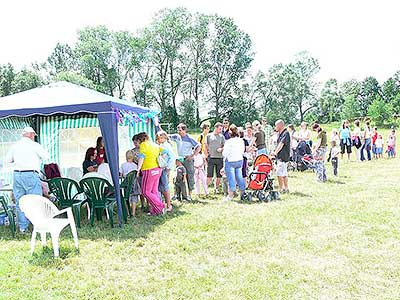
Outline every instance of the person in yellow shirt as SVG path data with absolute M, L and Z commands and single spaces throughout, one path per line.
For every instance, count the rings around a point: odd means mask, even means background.
M 205 155 L 206 155 L 206 159 L 207 157 L 207 153 L 205 144 L 206 138 L 209 133 L 210 129 L 210 126 L 207 124 L 203 124 L 201 128 L 202 128 L 202 132 L 197 139 L 201 146 L 201 153 Z
M 161 200 L 158 190 L 159 181 L 161 176 L 162 170 L 159 166 L 158 161 L 158 156 L 166 151 L 163 148 L 149 140 L 149 136 L 144 132 L 138 134 L 137 138 L 139 143 L 138 168 L 142 173 L 142 192 L 143 196 L 147 199 L 150 206 L 150 215 L 159 215 L 165 213 L 165 209 L 164 204 Z

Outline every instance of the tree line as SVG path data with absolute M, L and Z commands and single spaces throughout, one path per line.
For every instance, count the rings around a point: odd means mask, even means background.
M 255 54 L 250 36 L 236 25 L 233 19 L 222 16 L 193 13 L 184 8 L 160 10 L 153 18 L 150 24 L 135 33 L 127 31 L 113 31 L 104 26 L 87 27 L 78 31 L 77 42 L 73 45 L 58 43 L 48 57 L 47 62 L 35 63 L 18 71 L 10 64 L 0 65 L 0 96 L 5 96 L 39 86 L 52 81 L 64 80 L 94 89 L 105 94 L 130 100 L 139 105 L 154 107 L 163 113 L 163 121 L 175 124 L 181 121 L 194 128 L 207 118 L 217 120 L 227 116 L 238 125 L 266 115 L 271 123 L 279 118 L 295 124 L 304 120 L 326 122 L 370 116 L 379 125 L 393 123 L 393 115 L 400 113 L 400 70 L 381 85 L 373 76 L 362 81 L 352 80 L 339 84 L 336 79 L 330 79 L 321 86 L 315 78 L 320 69 L 319 61 L 307 52 L 298 53 L 291 62 L 275 64 L 268 70 L 251 74 L 250 68 Z

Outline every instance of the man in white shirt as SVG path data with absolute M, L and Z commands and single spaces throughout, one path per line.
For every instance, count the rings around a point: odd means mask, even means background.
M 22 132 L 22 139 L 12 146 L 7 155 L 7 162 L 14 164 L 13 185 L 13 191 L 17 206 L 18 222 L 20 233 L 25 233 L 28 227 L 29 222 L 22 211 L 20 210 L 19 203 L 20 198 L 24 195 L 31 194 L 42 195 L 42 189 L 39 174 L 41 161 L 48 158 L 48 154 L 44 148 L 38 143 L 34 141 L 36 134 L 32 127 L 25 127 Z

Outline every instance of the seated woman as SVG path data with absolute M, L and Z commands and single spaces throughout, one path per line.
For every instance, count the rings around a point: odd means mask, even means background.
M 99 136 L 96 141 L 96 147 L 97 155 L 96 160 L 98 165 L 102 164 L 104 160 L 105 153 L 104 142 L 102 136 Z
M 302 122 L 300 127 L 302 128 L 300 129 L 297 137 L 298 137 L 298 141 L 305 141 L 310 148 L 312 147 L 311 132 L 308 128 L 308 124 L 306 122 Z
M 97 170 L 97 161 L 96 163 L 97 152 L 95 148 L 93 147 L 91 147 L 87 149 L 84 162 L 83 163 L 83 175 L 84 175 L 90 172 L 96 172 Z

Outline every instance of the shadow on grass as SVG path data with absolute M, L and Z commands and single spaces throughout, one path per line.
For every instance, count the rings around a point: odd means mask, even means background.
M 176 205 L 173 211 L 161 216 L 148 216 L 146 212 L 139 212 L 136 217 L 129 218 L 127 223 L 123 223 L 122 229 L 118 225 L 116 214 L 114 214 L 114 221 L 115 227 L 111 228 L 108 221 L 105 217 L 100 221 L 95 220 L 94 227 L 90 225 L 89 221 L 85 218 L 85 214 L 82 214 L 81 226 L 78 230 L 78 240 L 99 240 L 118 241 L 129 240 L 134 242 L 138 239 L 145 238 L 159 226 L 175 218 L 186 214 L 182 206 Z M 49 268 L 63 268 L 68 258 L 79 256 L 80 254 L 79 250 L 62 242 L 62 240 L 68 240 L 73 244 L 71 231 L 69 226 L 61 232 L 60 241 L 60 258 L 54 258 L 53 249 L 51 245 L 51 239 L 47 239 L 47 246 L 42 248 L 39 237 L 36 241 L 35 253 L 29 259 L 29 263 L 33 265 Z M 27 234 L 22 235 L 17 233 L 15 237 L 12 237 L 11 232 L 7 226 L 0 226 L 0 244 L 2 240 L 19 241 L 24 241 L 29 244 L 31 236 L 31 231 Z M 203 203 L 201 200 L 199 203 Z
M 297 192 L 292 192 L 289 194 L 290 196 L 301 197 L 311 197 L 311 195 L 309 194 L 304 193 L 296 191 Z
M 182 206 L 175 206 L 173 211 L 161 216 L 150 216 L 138 209 L 135 217 L 128 218 L 127 223 L 123 223 L 122 229 L 119 227 L 114 213 L 114 228 L 111 227 L 105 217 L 100 221 L 95 220 L 92 227 L 87 219 L 81 222 L 81 227 L 78 231 L 78 235 L 80 239 L 96 240 L 99 239 L 112 241 L 115 240 L 130 240 L 134 241 L 137 239 L 146 237 L 150 233 L 154 231 L 157 227 L 162 225 L 168 221 L 186 214 Z
M 28 261 L 31 265 L 36 266 L 47 268 L 56 268 L 61 269 L 65 267 L 65 261 L 69 258 L 75 257 L 80 255 L 79 249 L 72 247 L 62 245 L 59 250 L 60 250 L 60 256 L 57 258 L 54 257 L 53 248 L 48 246 L 41 247 L 41 249 L 36 250 L 33 254 Z
M 340 185 L 344 185 L 345 183 L 345 182 L 338 180 L 333 179 L 329 179 L 328 178 L 327 183 L 337 184 Z

